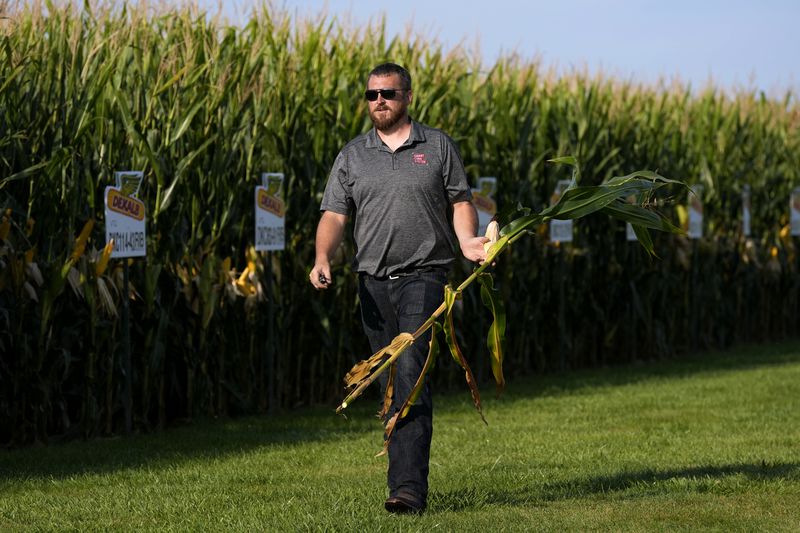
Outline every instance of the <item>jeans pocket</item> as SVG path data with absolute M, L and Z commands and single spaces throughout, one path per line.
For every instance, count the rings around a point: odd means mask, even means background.
M 446 281 L 446 273 L 434 272 L 422 272 L 417 276 L 409 277 L 404 284 L 401 294 L 399 309 L 399 315 L 406 316 L 420 316 L 426 318 L 432 314 L 443 302 L 444 288 Z

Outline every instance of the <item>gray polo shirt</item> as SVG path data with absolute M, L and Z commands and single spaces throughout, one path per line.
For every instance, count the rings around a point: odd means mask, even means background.
M 411 136 L 394 153 L 382 142 L 374 128 L 351 141 L 339 153 L 331 171 L 320 209 L 355 217 L 354 238 L 357 250 L 354 265 L 357 271 L 381 277 L 397 272 L 429 267 L 448 267 L 454 261 L 457 242 L 451 223 L 452 203 L 471 199 L 471 193 L 461 159 L 454 142 L 443 132 L 411 120 Z

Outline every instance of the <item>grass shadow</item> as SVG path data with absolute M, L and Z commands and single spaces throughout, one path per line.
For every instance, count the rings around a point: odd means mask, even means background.
M 87 473 L 105 473 L 145 466 L 156 468 L 198 458 L 217 458 L 270 446 L 290 446 L 352 438 L 368 432 L 380 433 L 380 425 L 374 420 L 374 403 L 366 398 L 350 409 L 347 421 L 333 414 L 333 407 L 305 408 L 271 417 L 259 416 L 214 420 L 201 420 L 163 432 L 88 441 L 77 441 L 44 447 L 0 451 L 0 484 L 35 479 L 59 479 Z M 746 346 L 725 352 L 716 352 L 656 363 L 570 372 L 566 374 L 512 380 L 504 403 L 519 398 L 568 394 L 600 387 L 617 386 L 652 379 L 788 364 L 800 362 L 800 341 L 763 346 Z M 634 480 L 651 479 L 656 475 L 672 477 L 679 474 L 669 473 L 645 473 L 598 479 L 577 489 L 555 486 L 515 497 L 510 495 L 490 499 L 483 493 L 469 490 L 459 493 L 432 495 L 436 507 L 457 510 L 507 498 L 546 500 L 549 493 L 577 491 L 590 492 L 610 487 L 619 487 Z M 439 395 L 438 410 L 452 409 L 464 402 L 463 389 Z M 748 468 L 739 465 L 743 473 L 766 472 L 758 464 Z M 712 475 L 728 475 L 718 468 Z
M 637 495 L 672 492 L 677 489 L 670 482 L 681 486 L 680 491 L 686 491 L 686 483 L 695 484 L 695 492 L 712 492 L 716 484 L 728 477 L 743 476 L 749 481 L 758 482 L 787 481 L 795 482 L 800 481 L 800 463 L 776 463 L 763 462 L 747 464 L 708 465 L 664 470 L 646 470 L 634 472 L 622 472 L 613 475 L 571 480 L 509 491 L 496 491 L 486 495 L 486 503 L 501 505 L 543 505 L 550 502 L 585 498 L 597 495 L 608 495 L 634 490 Z
M 82 474 L 101 474 L 145 466 L 157 468 L 195 459 L 214 459 L 266 447 L 292 447 L 314 442 L 329 442 L 356 437 L 367 432 L 381 430 L 370 413 L 369 405 L 360 405 L 346 420 L 334 414 L 332 408 L 309 408 L 296 412 L 283 413 L 273 416 L 254 416 L 220 419 L 201 419 L 159 432 L 132 435 L 128 437 L 99 438 L 87 441 L 73 441 L 61 444 L 0 451 L 0 483 L 40 479 L 63 479 Z
M 478 509 L 489 505 L 538 507 L 551 502 L 587 498 L 598 495 L 607 495 L 633 490 L 650 493 L 674 490 L 667 487 L 658 488 L 659 484 L 672 481 L 679 483 L 686 481 L 698 483 L 697 492 L 708 491 L 704 487 L 731 476 L 744 476 L 750 481 L 768 482 L 773 481 L 800 481 L 800 463 L 771 463 L 764 462 L 756 464 L 742 464 L 710 465 L 658 471 L 650 470 L 635 472 L 623 472 L 614 475 L 572 480 L 509 490 L 481 490 L 466 488 L 445 492 L 431 491 L 428 512 L 433 514 Z
M 653 380 L 686 377 L 707 374 L 712 374 L 800 363 L 800 339 L 765 345 L 752 344 L 739 346 L 725 351 L 714 351 L 686 354 L 673 359 L 637 363 L 621 366 L 613 366 L 591 369 L 580 369 L 558 374 L 528 377 L 516 380 L 511 379 L 502 400 L 512 402 L 516 399 L 525 398 L 546 397 L 580 393 L 584 389 L 588 391 L 600 388 L 621 386 Z M 482 384 L 482 389 L 489 385 Z

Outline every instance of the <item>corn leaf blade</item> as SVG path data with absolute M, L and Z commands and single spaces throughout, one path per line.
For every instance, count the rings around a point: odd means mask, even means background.
M 445 287 L 445 300 L 447 307 L 445 318 L 443 326 L 447 343 L 452 357 L 465 372 L 465 379 L 469 388 L 475 407 L 484 423 L 488 424 L 482 412 L 482 408 L 479 391 L 471 369 L 462 352 L 456 338 L 452 312 L 454 303 L 458 292 L 453 290 L 449 285 Z
M 506 316 L 504 304 L 501 295 L 494 287 L 494 281 L 492 275 L 487 273 L 483 273 L 478 277 L 478 281 L 481 286 L 481 299 L 483 303 L 492 313 L 493 321 L 489 329 L 487 337 L 487 344 L 490 354 L 491 367 L 496 383 L 498 395 L 505 389 L 505 382 L 502 365 L 503 364 L 506 324 Z

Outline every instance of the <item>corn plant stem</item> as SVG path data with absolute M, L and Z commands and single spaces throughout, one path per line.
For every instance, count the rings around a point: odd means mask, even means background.
M 415 391 L 419 390 L 436 356 L 436 352 L 430 348 L 422 369 L 411 391 L 404 401 L 401 407 L 389 420 L 386 425 L 384 444 L 382 451 L 375 456 L 381 456 L 387 453 L 390 441 L 397 423 L 401 419 L 405 417 L 412 404 L 412 397 Z
M 268 414 L 274 415 L 276 407 L 275 395 L 275 374 L 274 370 L 275 350 L 278 343 L 275 337 L 275 316 L 273 287 L 272 256 L 271 252 L 266 252 L 265 271 L 265 279 L 267 303 L 267 324 L 268 338 L 266 360 L 267 386 Z
M 433 324 L 446 309 L 446 303 L 443 302 L 437 309 L 412 335 L 415 341 L 416 340 L 429 329 L 431 328 Z M 461 283 L 456 290 L 456 292 L 461 292 L 475 280 L 479 274 L 483 272 L 491 263 L 487 261 L 474 270 L 472 274 Z
M 401 355 L 410 344 L 404 348 L 397 351 L 393 354 L 379 367 L 372 374 L 359 384 L 357 388 L 347 396 L 336 410 L 337 413 L 346 408 L 346 404 L 350 403 L 359 396 L 363 391 L 365 389 L 375 381 L 379 375 L 393 364 L 396 359 Z
M 405 349 L 394 354 L 371 374 L 358 388 L 348 395 L 337 410 L 337 412 L 341 411 L 344 405 L 350 402 L 355 398 L 381 374 L 387 368 L 394 362 Z M 431 316 L 412 334 L 413 342 L 423 335 L 427 330 L 431 328 L 436 321 L 447 308 L 446 302 L 443 302 Z M 487 260 L 477 268 L 457 287 L 456 292 L 459 293 L 468 287 L 482 273 L 494 262 Z M 498 248 L 494 252 L 492 259 L 498 255 L 503 249 L 510 245 L 523 236 L 527 234 L 527 231 L 520 231 L 503 243 L 498 245 Z M 420 378 L 427 372 L 427 361 L 426 365 L 423 369 Z M 551 217 L 545 217 L 539 224 L 543 223 Z
M 130 335 L 130 324 L 129 301 L 130 294 L 129 281 L 129 267 L 128 258 L 123 258 L 123 292 L 122 321 L 123 367 L 125 370 L 124 393 L 123 400 L 124 404 L 125 426 L 125 434 L 129 436 L 132 432 L 132 375 L 131 358 Z
M 362 393 L 364 389 L 374 382 L 374 380 L 392 364 L 405 350 L 408 346 L 402 350 L 398 351 L 383 363 L 366 379 L 352 392 L 344 399 L 336 411 L 337 413 L 346 408 L 345 405 L 350 403 Z M 427 330 L 431 328 L 436 321 L 447 308 L 446 304 L 444 301 L 431 316 L 412 334 L 413 342 L 423 335 Z M 481 265 L 467 278 L 457 287 L 456 292 L 461 292 L 467 287 L 483 272 L 491 265 L 491 262 L 487 261 Z M 497 250 L 497 253 L 511 243 L 509 241 Z

